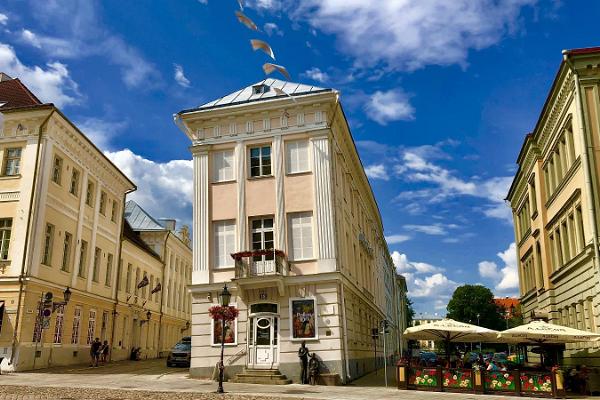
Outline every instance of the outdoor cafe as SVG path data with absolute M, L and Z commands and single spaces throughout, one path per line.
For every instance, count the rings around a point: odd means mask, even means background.
M 521 396 L 550 397 L 563 398 L 567 396 L 567 383 L 565 373 L 559 364 L 557 358 L 544 357 L 549 351 L 567 343 L 583 342 L 600 340 L 600 334 L 578 330 L 541 321 L 536 321 L 500 332 L 450 319 L 443 320 L 408 328 L 404 333 L 404 340 L 431 340 L 443 343 L 445 358 L 435 362 L 425 362 L 418 358 L 410 357 L 397 362 L 396 377 L 399 389 L 488 394 L 511 394 Z M 538 365 L 527 365 L 522 362 L 511 363 L 510 367 L 491 358 L 485 358 L 481 352 L 473 357 L 461 358 L 458 353 L 452 355 L 452 348 L 458 343 L 463 344 L 468 343 L 509 344 L 518 349 L 516 359 L 521 362 L 527 352 L 527 346 L 533 346 L 540 355 Z

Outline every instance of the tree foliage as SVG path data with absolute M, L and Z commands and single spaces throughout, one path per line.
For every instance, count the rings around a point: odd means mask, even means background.
M 490 289 L 481 285 L 464 285 L 457 288 L 454 292 L 451 299 L 448 304 L 447 309 L 448 312 L 447 317 L 459 321 L 474 324 L 491 329 L 500 330 L 506 329 L 506 322 L 501 311 L 494 301 L 494 295 Z
M 410 298 L 406 297 L 406 307 L 405 311 L 406 325 L 408 327 L 412 326 L 412 322 L 414 318 L 415 312 L 413 308 L 413 304 Z

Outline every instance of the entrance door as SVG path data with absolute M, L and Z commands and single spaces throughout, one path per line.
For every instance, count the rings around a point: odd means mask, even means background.
M 252 341 L 250 344 L 250 367 L 256 368 L 271 369 L 274 365 L 278 363 L 278 317 L 273 315 L 261 315 L 251 317 Z

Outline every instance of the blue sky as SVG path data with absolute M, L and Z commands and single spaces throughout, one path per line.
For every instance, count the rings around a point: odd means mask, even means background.
M 244 12 L 256 22 L 262 32 L 253 32 L 237 22 L 233 12 L 239 7 L 236 0 L 192 0 L 140 2 L 108 1 L 4 1 L 0 6 L 0 70 L 21 78 L 42 100 L 54 102 L 97 143 L 140 187 L 133 197 L 157 217 L 175 217 L 188 224 L 191 219 L 191 165 L 187 139 L 172 123 L 172 113 L 197 105 L 263 79 L 264 54 L 251 50 L 248 39 L 258 38 L 269 41 L 279 62 L 291 72 L 292 80 L 340 90 L 345 111 L 382 213 L 386 235 L 397 269 L 406 275 L 417 312 L 442 313 L 453 289 L 461 283 L 484 283 L 500 297 L 517 293 L 516 264 L 510 213 L 503 200 L 515 168 L 515 160 L 525 133 L 533 128 L 561 59 L 561 49 L 599 45 L 600 2 L 546 0 L 394 0 L 247 0 Z

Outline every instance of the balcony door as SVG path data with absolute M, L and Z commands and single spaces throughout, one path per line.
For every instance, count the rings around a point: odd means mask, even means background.
M 251 225 L 252 226 L 251 235 L 252 251 L 261 250 L 274 249 L 273 217 L 267 217 L 265 218 L 253 219 Z M 263 275 L 272 274 L 276 272 L 274 252 L 261 255 L 256 255 L 252 257 L 251 273 L 254 275 Z

